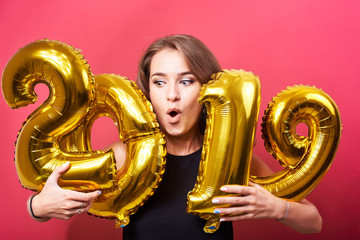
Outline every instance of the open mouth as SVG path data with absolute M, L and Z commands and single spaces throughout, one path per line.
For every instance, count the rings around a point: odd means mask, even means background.
M 175 108 L 170 108 L 170 110 L 169 108 L 167 112 L 168 116 L 168 119 L 170 123 L 175 123 L 179 121 L 180 119 L 181 113 L 179 109 Z
M 174 117 L 178 115 L 178 112 L 176 111 L 172 111 L 168 114 L 172 117 Z

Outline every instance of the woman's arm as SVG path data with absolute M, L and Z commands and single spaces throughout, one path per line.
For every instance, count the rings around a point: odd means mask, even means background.
M 45 222 L 52 218 L 66 220 L 70 219 L 73 215 L 87 212 L 90 208 L 94 200 L 99 196 L 101 192 L 97 191 L 85 193 L 64 189 L 58 186 L 58 180 L 64 172 L 65 173 L 69 168 L 71 164 L 67 163 L 62 166 L 57 167 L 49 177 L 46 182 L 43 189 L 38 194 L 34 194 L 30 196 L 27 202 L 27 207 L 29 215 L 36 221 L 41 222 Z M 112 148 L 115 154 L 117 168 L 120 169 L 125 160 L 126 154 L 125 145 L 120 142 L 116 142 L 107 147 L 107 149 Z
M 223 215 L 220 221 L 235 221 L 249 219 L 260 219 L 269 218 L 279 220 L 286 225 L 302 233 L 316 233 L 321 231 L 322 225 L 322 219 L 316 207 L 311 203 L 305 199 L 298 202 L 293 202 L 278 198 L 265 189 L 258 185 L 253 183 L 249 183 L 249 186 L 231 185 L 224 186 L 220 189 L 225 192 L 238 194 L 240 196 L 232 197 L 222 197 L 214 198 L 213 202 L 216 204 L 230 204 L 231 206 L 227 208 L 216 208 L 214 212 Z M 258 157 L 254 156 L 252 160 L 251 173 L 258 176 L 265 176 L 273 173 L 269 167 L 264 163 Z

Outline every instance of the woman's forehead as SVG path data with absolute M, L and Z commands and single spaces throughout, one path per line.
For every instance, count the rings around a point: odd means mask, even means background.
M 150 66 L 150 75 L 154 74 L 155 73 L 163 74 L 170 73 L 177 73 L 175 74 L 184 73 L 190 73 L 190 70 L 186 62 L 184 55 L 180 52 L 178 50 L 166 48 L 160 51 L 153 56 Z

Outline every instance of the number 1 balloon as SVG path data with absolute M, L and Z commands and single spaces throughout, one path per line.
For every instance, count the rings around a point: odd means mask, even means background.
M 217 196 L 223 196 L 228 195 L 220 191 L 220 187 L 227 184 L 237 184 L 248 185 L 250 163 L 260 102 L 260 83 L 258 78 L 252 73 L 243 71 L 224 71 L 213 75 L 213 80 L 203 86 L 200 93 L 199 102 L 204 103 L 207 109 L 207 125 L 204 138 L 202 154 L 197 181 L 194 188 L 188 195 L 187 211 L 198 215 L 207 221 L 204 231 L 208 233 L 212 233 L 216 231 L 220 225 L 220 214 L 213 214 L 214 206 L 212 203 L 212 199 Z

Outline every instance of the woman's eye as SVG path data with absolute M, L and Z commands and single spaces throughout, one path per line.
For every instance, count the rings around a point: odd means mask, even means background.
M 189 85 L 190 85 L 195 81 L 191 79 L 182 79 L 180 82 L 181 84 L 186 86 Z
M 157 86 L 163 86 L 165 83 L 165 81 L 161 80 L 156 80 L 152 82 L 154 83 L 152 84 L 155 84 Z

